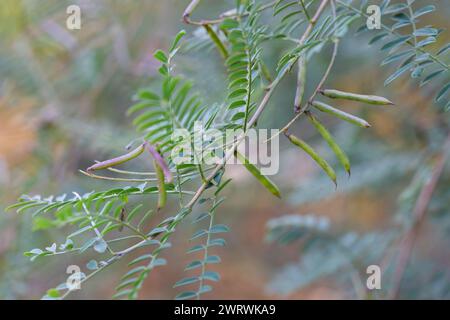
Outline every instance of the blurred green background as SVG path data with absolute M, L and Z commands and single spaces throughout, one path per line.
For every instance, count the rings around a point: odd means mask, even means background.
M 110 183 L 94 181 L 78 173 L 78 169 L 85 168 L 95 159 L 103 159 L 122 153 L 126 145 L 136 136 L 125 112 L 131 104 L 131 97 L 139 88 L 153 82 L 158 65 L 151 55 L 158 48 L 166 48 L 181 27 L 192 33 L 195 28 L 182 26 L 181 15 L 188 1 L 172 0 L 90 0 L 0 0 L 0 299 L 39 299 L 46 290 L 65 279 L 66 265 L 85 262 L 86 257 L 71 256 L 44 258 L 31 262 L 22 253 L 27 250 L 51 244 L 55 239 L 63 240 L 63 233 L 32 222 L 30 215 L 2 211 L 22 194 L 60 194 L 73 191 L 85 192 L 111 187 Z M 330 119 L 326 122 L 350 157 L 353 166 L 351 179 L 341 175 L 336 191 L 311 160 L 282 139 L 281 172 L 273 178 L 282 188 L 283 200 L 272 198 L 243 168 L 232 166 L 226 174 L 235 181 L 226 192 L 228 200 L 219 212 L 218 220 L 231 226 L 227 247 L 218 249 L 223 262 L 213 268 L 221 273 L 222 279 L 205 298 L 244 299 L 276 298 L 333 299 L 353 298 L 347 286 L 332 275 L 293 290 L 273 290 L 281 285 L 273 285 L 285 264 L 302 256 L 297 245 L 282 246 L 266 242 L 266 224 L 269 219 L 286 214 L 317 214 L 328 217 L 339 229 L 360 232 L 388 229 L 411 212 L 417 193 L 405 194 L 420 169 L 424 156 L 438 148 L 449 129 L 448 114 L 441 115 L 432 102 L 433 92 L 407 79 L 400 79 L 388 87 L 382 86 L 390 67 L 379 67 L 382 57 L 377 46 L 369 46 L 367 35 L 355 36 L 351 31 L 342 43 L 328 87 L 344 90 L 386 96 L 397 105 L 392 108 L 359 108 L 357 112 L 373 124 L 370 130 L 354 128 Z M 447 165 L 416 247 L 404 297 L 418 298 L 423 283 L 431 283 L 427 276 L 437 273 L 443 275 L 427 296 L 433 298 L 449 298 L 450 232 L 450 169 Z M 214 49 L 205 47 L 194 52 L 187 52 L 177 60 L 177 71 L 194 79 L 198 90 L 209 104 L 225 98 L 226 76 L 220 57 Z M 172 284 L 183 277 L 188 236 L 193 230 L 187 223 L 176 236 L 173 247 L 164 254 L 169 264 L 152 272 L 141 293 L 140 298 L 171 299 L 177 294 Z M 260 127 L 281 127 L 291 118 L 295 87 L 295 73 L 285 79 L 264 114 Z M 112 296 L 119 277 L 126 272 L 126 264 L 121 262 L 88 283 L 84 289 L 74 294 L 73 298 L 83 299 L 106 298 Z M 234 1 L 210 0 L 200 6 L 194 17 L 214 17 L 233 6 Z M 329 51 L 325 51 L 311 62 L 308 71 L 308 90 L 312 90 L 328 63 Z M 449 28 L 449 1 L 420 1 L 436 3 L 439 9 L 422 23 Z M 292 130 L 315 145 L 326 155 L 328 151 L 307 122 L 300 120 Z M 71 4 L 80 5 L 82 12 L 82 30 L 66 30 L 66 7 Z M 285 49 L 283 43 L 273 43 L 262 51 L 271 70 Z M 445 31 L 436 47 L 450 41 L 449 33 Z M 342 107 L 356 112 L 353 105 L 342 103 Z

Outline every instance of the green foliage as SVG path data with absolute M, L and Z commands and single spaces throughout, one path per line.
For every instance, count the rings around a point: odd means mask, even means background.
M 182 46 L 183 30 L 178 34 L 167 51 L 157 50 L 153 56 L 159 63 L 159 90 L 145 88 L 138 91 L 127 114 L 134 116 L 133 123 L 143 144 L 138 153 L 116 158 L 114 165 L 125 163 L 141 154 L 148 143 L 162 159 L 154 159 L 154 172 L 129 171 L 118 169 L 109 164 L 95 167 L 124 177 L 101 176 L 82 171 L 88 177 L 111 181 L 110 190 L 53 197 L 25 196 L 9 208 L 21 213 L 32 211 L 35 229 L 61 228 L 67 233 L 66 238 L 43 248 L 31 249 L 24 254 L 32 260 L 63 254 L 96 254 L 86 265 L 87 274 L 80 272 L 81 284 L 124 257 L 132 259 L 127 263 L 130 269 L 118 282 L 115 298 L 136 299 L 145 281 L 155 268 L 168 263 L 162 255 L 171 247 L 171 237 L 200 203 L 211 203 L 208 212 L 197 216 L 193 224 L 198 228 L 190 240 L 206 240 L 191 247 L 187 254 L 202 254 L 200 258 L 190 262 L 184 270 L 197 273 L 177 281 L 175 287 L 190 287 L 178 295 L 177 299 L 199 298 L 213 289 L 207 282 L 220 281 L 219 273 L 209 270 L 210 266 L 220 262 L 220 256 L 210 254 L 211 247 L 224 246 L 225 240 L 215 235 L 228 232 L 228 227 L 217 222 L 217 208 L 223 200 L 218 195 L 231 180 L 222 181 L 228 160 L 235 155 L 249 172 L 275 196 L 281 197 L 280 189 L 253 164 L 236 151 L 250 129 L 256 127 L 272 95 L 286 76 L 300 60 L 299 86 L 310 80 L 304 71 L 313 59 L 332 44 L 333 50 L 328 67 L 314 91 L 309 96 L 303 107 L 296 109 L 292 120 L 281 130 L 289 140 L 310 156 L 336 184 L 338 177 L 331 162 L 326 161 L 312 146 L 289 132 L 291 125 L 302 115 L 308 117 L 317 132 L 327 144 L 342 167 L 350 174 L 350 158 L 318 116 L 330 115 L 361 127 L 370 127 L 365 120 L 317 100 L 319 94 L 331 99 L 342 99 L 380 105 L 390 105 L 390 101 L 382 97 L 357 94 L 322 88 L 328 79 L 335 60 L 340 38 L 346 36 L 356 20 L 368 18 L 364 12 L 366 1 L 362 1 L 361 7 L 354 7 L 350 1 L 279 1 L 272 2 L 238 1 L 235 9 L 215 20 L 189 23 L 197 25 L 202 32 L 194 32 L 185 49 L 217 48 L 227 71 L 228 83 L 221 88 L 227 98 L 214 104 L 204 104 L 194 89 L 195 83 L 176 73 L 175 59 Z M 283 244 L 301 240 L 304 252 L 300 262 L 286 268 L 277 276 L 270 288 L 286 293 L 294 291 L 322 277 L 344 270 L 343 276 L 361 272 L 361 266 L 378 259 L 400 234 L 399 229 L 362 234 L 331 228 L 329 220 L 310 216 L 287 216 L 269 221 L 269 239 Z M 415 7 L 413 1 L 394 4 L 384 0 L 382 8 L 396 23 L 375 34 L 370 43 L 383 42 L 381 50 L 388 52 L 383 64 L 401 62 L 386 81 L 386 85 L 409 70 L 413 78 L 424 77 L 420 85 L 436 84 L 436 102 L 444 101 L 450 84 L 437 80 L 448 75 L 449 66 L 441 59 L 450 46 L 445 45 L 435 53 L 427 51 L 427 46 L 437 40 L 441 30 L 427 26 L 418 26 L 419 18 L 432 11 L 433 6 Z M 172 139 L 175 129 L 183 129 L 193 136 L 197 120 L 207 129 L 216 129 L 223 133 L 230 128 L 241 129 L 242 135 L 224 150 L 225 160 L 215 164 L 175 164 L 172 158 L 182 143 Z M 344 182 L 341 191 L 351 192 L 364 185 L 371 185 L 396 174 L 401 178 L 416 167 L 409 154 L 399 152 L 395 156 L 365 162 L 352 168 L 359 173 L 358 179 Z M 321 199 L 326 192 L 319 193 L 325 177 L 321 176 L 310 183 L 305 190 L 288 198 L 295 204 Z M 285 51 L 277 61 L 275 70 L 269 70 L 262 57 L 262 46 L 282 39 L 286 46 Z M 47 291 L 44 299 L 63 299 L 73 291 L 63 283 Z M 167 175 L 159 164 L 166 161 L 174 181 L 166 181 Z M 262 19 L 266 11 L 272 12 L 269 23 Z M 214 141 L 201 142 L 213 149 Z M 164 216 L 165 210 L 175 212 L 168 217 Z M 410 27 L 410 32 L 398 32 L 405 27 Z M 209 222 L 206 228 L 200 224 L 205 221 Z M 427 183 L 420 179 L 420 187 Z M 173 209 L 177 201 L 180 209 Z
M 344 232 L 332 228 L 328 219 L 314 215 L 287 215 L 271 220 L 267 223 L 268 229 L 268 240 L 284 244 L 295 242 L 301 243 L 302 253 L 301 259 L 297 262 L 290 263 L 281 269 L 269 284 L 269 290 L 284 294 L 288 294 L 303 288 L 320 279 L 332 275 L 338 280 L 346 280 L 351 283 L 352 276 L 362 277 L 365 267 L 377 262 L 395 238 L 393 231 L 360 234 L 353 232 Z M 356 294 L 360 288 L 355 286 Z
M 435 102 L 440 102 L 446 111 L 450 109 L 450 102 L 448 98 L 448 91 L 450 87 L 449 76 L 450 67 L 446 61 L 445 57 L 450 45 L 446 43 L 433 52 L 427 49 L 431 44 L 436 43 L 443 30 L 432 26 L 424 26 L 419 22 L 424 16 L 435 11 L 437 6 L 428 4 L 421 6 L 420 2 L 406 0 L 399 3 L 393 3 L 386 1 L 381 2 L 381 13 L 384 21 L 393 21 L 390 25 L 382 24 L 382 29 L 371 37 L 370 44 L 381 43 L 381 49 L 386 55 L 381 65 L 397 63 L 395 70 L 385 81 L 386 86 L 404 74 L 409 73 L 412 79 L 420 79 L 420 86 L 426 85 L 433 79 L 436 93 Z M 349 11 L 366 19 L 365 8 L 367 1 L 361 1 L 361 6 L 357 8 L 346 2 L 346 1 L 336 1 Z M 364 33 L 370 32 L 364 24 L 357 30 Z
M 406 153 L 401 150 L 387 150 L 370 141 L 364 140 L 352 144 L 352 154 L 360 154 L 360 159 L 352 168 L 352 174 L 359 178 L 343 181 L 339 186 L 340 196 L 349 199 L 368 192 L 373 195 L 373 202 L 383 201 L 394 190 L 403 190 L 398 197 L 396 211 L 392 216 L 392 227 L 373 228 L 369 231 L 353 230 L 353 227 L 332 222 L 318 214 L 298 215 L 287 215 L 268 221 L 267 240 L 283 245 L 294 245 L 299 248 L 299 258 L 288 263 L 278 270 L 268 285 L 268 291 L 281 294 L 289 294 L 315 284 L 320 285 L 325 279 L 328 286 L 335 284 L 344 289 L 343 297 L 351 299 L 391 298 L 398 276 L 396 272 L 397 253 L 402 251 L 401 244 L 419 222 L 414 214 L 420 195 L 431 179 L 436 164 L 432 161 L 440 151 L 430 146 L 425 152 Z M 403 279 L 399 298 L 434 298 L 441 299 L 448 296 L 448 273 L 442 270 L 439 261 L 434 260 L 425 252 L 414 252 L 402 276 Z M 433 233 L 448 239 L 448 171 L 447 166 L 429 204 L 427 224 L 431 226 Z M 319 203 L 333 198 L 336 194 L 328 186 L 327 178 L 320 176 L 306 183 L 298 183 L 288 198 L 291 205 L 298 206 L 307 203 Z M 382 290 L 368 291 L 365 282 L 368 276 L 366 269 L 371 264 L 380 265 L 382 272 Z M 437 139 L 437 144 L 448 154 L 443 137 L 435 133 L 430 135 L 430 139 Z M 364 212 L 356 212 L 363 217 Z M 335 213 L 332 207 L 330 214 Z
M 143 254 L 128 263 L 129 267 L 134 267 L 122 277 L 118 286 L 116 287 L 117 293 L 114 297 L 117 298 L 126 296 L 130 299 L 136 299 L 141 288 L 146 278 L 152 270 L 156 267 L 165 265 L 167 263 L 165 259 L 159 257 L 159 254 L 165 249 L 171 246 L 168 241 L 175 228 L 184 218 L 190 211 L 188 210 L 182 210 L 175 216 L 166 219 L 159 224 L 148 235 L 152 240 L 160 235 L 160 240 L 156 241 L 144 242 L 143 245 L 149 243 L 156 244 L 156 248 L 149 254 Z
M 188 249 L 187 254 L 194 255 L 202 254 L 200 259 L 192 261 L 186 265 L 185 270 L 187 271 L 200 269 L 200 273 L 196 276 L 186 277 L 176 282 L 174 287 L 197 286 L 196 290 L 183 291 L 177 295 L 175 299 L 182 300 L 193 298 L 200 299 L 200 296 L 212 290 L 212 286 L 204 284 L 207 281 L 217 282 L 220 280 L 220 276 L 217 272 L 211 271 L 207 271 L 207 267 L 212 264 L 220 263 L 220 257 L 216 255 L 210 255 L 210 250 L 212 247 L 223 246 L 226 244 L 225 239 L 214 237 L 218 234 L 229 232 L 229 228 L 225 225 L 221 224 L 214 224 L 214 219 L 217 207 L 222 203 L 224 199 L 218 199 L 215 197 L 211 199 L 204 199 L 207 201 L 212 202 L 211 209 L 206 213 L 201 213 L 194 219 L 193 224 L 198 225 L 205 220 L 207 220 L 208 224 L 206 229 L 198 229 L 190 239 L 190 241 L 205 238 L 204 244 L 198 244 L 193 246 Z
M 202 103 L 197 94 L 191 94 L 192 82 L 188 81 L 183 81 L 180 76 L 172 76 L 172 60 L 179 49 L 178 44 L 184 32 L 183 30 L 176 38 L 169 53 L 166 53 L 159 49 L 154 55 L 162 64 L 158 71 L 163 76 L 161 91 L 159 95 L 147 89 L 141 89 L 135 96 L 137 103 L 128 110 L 128 116 L 137 112 L 141 112 L 133 121 L 133 125 L 136 127 L 138 132 L 144 134 L 143 139 L 154 145 L 158 145 L 163 154 L 171 150 L 176 146 L 171 138 L 175 129 L 185 129 L 192 133 L 195 121 L 204 121 L 204 123 L 210 123 L 215 115 L 215 111 L 207 109 Z
M 419 223 L 412 214 L 421 190 L 430 178 L 429 160 L 436 151 L 431 145 L 426 156 L 399 152 L 386 156 L 383 150 L 372 150 L 371 154 L 383 154 L 383 159 L 372 160 L 368 159 L 356 166 L 353 171 L 357 172 L 358 178 L 346 181 L 340 184 L 339 189 L 341 193 L 356 193 L 363 188 L 371 188 L 372 192 L 387 184 L 402 185 L 405 190 L 400 197 L 396 221 L 400 221 L 402 227 L 393 229 L 388 232 L 375 232 L 362 234 L 327 228 L 329 224 L 314 215 L 298 216 L 290 215 L 272 220 L 268 223 L 268 239 L 283 244 L 298 242 L 302 248 L 300 261 L 289 264 L 280 270 L 269 285 L 269 289 L 278 293 L 288 294 L 334 274 L 334 280 L 352 284 L 353 292 L 348 292 L 348 297 L 371 298 L 363 283 L 365 276 L 365 266 L 382 261 L 390 264 L 388 269 L 383 271 L 383 288 L 374 297 L 387 298 L 393 289 L 393 283 L 400 281 L 394 271 L 395 261 L 386 249 L 396 245 L 397 240 L 407 236 L 411 226 Z M 420 26 L 419 18 L 434 11 L 435 5 L 424 5 L 420 6 L 420 2 L 410 1 L 397 2 L 392 4 L 390 0 L 380 1 L 384 21 L 394 21 L 392 25 L 382 25 L 382 30 L 369 31 L 366 26 L 368 16 L 365 12 L 368 2 L 362 0 L 359 7 L 355 6 L 349 1 L 337 1 L 340 16 L 348 16 L 350 20 L 362 18 L 358 33 L 372 34 L 368 44 L 381 43 L 381 51 L 388 52 L 381 65 L 399 63 L 384 84 L 388 85 L 406 72 L 410 72 L 412 79 L 420 78 L 420 86 L 428 85 L 436 95 L 435 100 L 449 110 L 448 93 L 448 83 L 449 67 L 444 54 L 449 50 L 449 44 L 444 44 L 434 52 L 428 50 L 428 46 L 436 42 L 443 30 L 428 26 Z M 438 272 L 434 262 L 425 266 L 421 258 L 413 257 L 405 271 L 401 297 L 417 297 L 411 292 L 423 292 L 422 297 L 431 297 L 442 298 L 448 289 L 448 280 L 442 280 L 448 276 Z M 296 205 L 324 200 L 334 195 L 329 187 L 323 192 L 326 180 L 323 176 L 307 184 L 301 184 L 289 197 L 290 202 Z M 357 124 L 367 122 L 327 105 L 312 102 L 320 110 Z M 440 208 L 448 202 L 438 189 L 435 204 Z M 430 276 L 426 279 L 412 279 L 412 274 L 419 278 L 418 268 L 426 269 Z M 315 126 L 333 150 L 333 142 L 328 141 L 329 135 L 315 122 Z M 405 183 L 405 177 L 415 171 L 416 175 L 410 184 Z M 366 148 L 354 145 L 353 149 L 362 154 L 366 153 Z M 445 144 L 437 133 L 441 146 Z
M 225 20 L 220 27 L 227 33 L 227 39 L 230 44 L 230 54 L 226 61 L 229 77 L 229 93 L 227 99 L 229 103 L 227 108 L 230 114 L 232 127 L 242 128 L 246 130 L 250 115 L 257 105 L 252 101 L 253 93 L 256 89 L 256 81 L 260 74 L 261 62 L 259 46 L 262 40 L 266 28 L 258 25 L 258 15 L 257 7 L 250 7 L 248 19 L 231 20 Z

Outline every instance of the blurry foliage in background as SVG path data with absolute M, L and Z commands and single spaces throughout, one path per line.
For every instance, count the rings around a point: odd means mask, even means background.
M 226 264 L 227 251 L 265 252 L 280 259 L 268 259 L 268 275 L 259 276 L 260 287 L 240 298 L 258 298 L 257 292 L 266 287 L 266 297 L 302 297 L 300 288 L 316 286 L 319 298 L 335 297 L 346 298 L 448 298 L 450 290 L 448 243 L 449 223 L 449 167 L 446 163 L 449 147 L 448 93 L 448 8 L 439 1 L 332 1 L 304 44 L 299 41 L 311 17 L 323 1 L 286 1 L 262 2 L 252 9 L 240 6 L 242 19 L 228 19 L 219 27 L 213 22 L 209 28 L 193 25 L 176 60 L 176 73 L 189 75 L 212 114 L 219 127 L 226 123 L 240 127 L 247 123 L 267 85 L 285 76 L 257 125 L 282 128 L 294 115 L 298 120 L 288 130 L 307 140 L 328 163 L 322 166 L 334 181 L 336 173 L 330 168 L 345 165 L 342 155 L 334 158 L 328 146 L 337 140 L 352 162 L 351 179 L 338 170 L 336 192 L 323 172 L 318 173 L 308 158 L 283 145 L 281 174 L 275 178 L 286 202 L 263 201 L 260 208 L 253 204 L 266 191 L 255 185 L 258 194 L 245 196 L 227 188 L 227 201 L 216 209 L 231 216 L 220 215 L 231 227 L 233 234 L 246 233 L 250 227 L 254 243 L 232 240 L 222 257 Z M 8 298 L 33 298 L 66 278 L 65 266 L 74 263 L 70 258 L 60 258 L 56 279 L 41 272 L 47 283 L 39 283 L 37 271 L 52 257 L 42 257 L 33 262 L 42 264 L 32 269 L 23 252 L 34 258 L 75 249 L 89 254 L 78 261 L 88 275 L 109 265 L 110 260 L 97 260 L 95 253 L 102 253 L 109 249 L 100 237 L 87 238 L 75 248 L 66 233 L 56 229 L 70 222 L 81 223 L 78 230 L 92 232 L 91 213 L 106 233 L 123 227 L 133 236 L 164 235 L 158 242 L 144 243 L 157 246 L 134 257 L 131 269 L 116 270 L 97 290 L 95 297 L 111 296 L 119 276 L 124 275 L 117 289 L 119 297 L 135 298 L 150 270 L 180 256 L 184 249 L 169 248 L 168 236 L 188 213 L 182 210 L 148 230 L 141 229 L 147 219 L 153 219 L 153 203 L 126 204 L 133 194 L 161 193 L 161 188 L 147 186 L 140 181 L 132 184 L 97 181 L 74 174 L 91 163 L 122 152 L 135 136 L 124 117 L 131 97 L 138 87 L 147 88 L 137 93 L 140 103 L 151 105 L 156 99 L 148 93 L 161 87 L 155 77 L 161 62 L 170 66 L 166 54 L 151 56 L 157 47 L 170 48 L 168 36 L 175 34 L 186 3 L 179 1 L 77 1 L 84 15 L 82 33 L 65 30 L 66 7 L 75 1 L 7 1 L 0 3 L 0 71 L 1 75 L 0 182 L 2 207 L 22 193 L 61 194 L 76 191 L 82 195 L 56 199 L 30 198 L 19 204 L 19 209 L 39 203 L 49 210 L 58 209 L 54 218 L 36 215 L 31 226 L 30 215 L 5 213 L 0 221 L 2 243 L 0 247 L 0 296 Z M 300 93 L 304 98 L 319 95 L 315 87 L 327 67 L 338 37 L 340 41 L 337 61 L 324 88 L 335 87 L 346 92 L 368 92 L 389 96 L 397 105 L 384 110 L 374 107 L 356 110 L 353 102 L 328 100 L 336 107 L 364 117 L 372 125 L 371 134 L 327 116 L 323 121 L 333 136 L 331 143 L 308 117 L 293 114 Z M 189 261 L 186 270 L 200 268 L 200 272 L 186 278 L 177 262 L 172 268 L 173 278 L 158 270 L 166 297 L 173 297 L 180 287 L 195 284 L 195 290 L 184 290 L 177 298 L 199 297 L 212 289 L 204 281 L 219 281 L 219 274 L 208 267 L 222 260 L 216 255 L 208 255 L 206 247 L 224 245 L 223 238 L 210 239 L 210 235 L 229 231 L 228 227 L 218 223 L 215 208 L 222 201 L 216 196 L 202 200 L 203 214 L 196 208 L 193 240 L 207 240 L 205 248 L 201 243 L 187 248 L 188 252 L 203 252 L 200 260 Z M 235 1 L 214 2 L 208 7 L 205 0 L 188 19 L 194 25 L 196 17 L 213 17 L 234 7 Z M 382 9 L 383 29 L 370 31 L 364 28 L 368 4 L 379 4 Z M 369 264 L 381 265 L 383 289 L 370 291 L 365 287 L 366 269 Z M 217 298 L 233 297 L 231 287 L 240 285 L 224 266 Z M 237 191 L 247 182 L 243 172 L 228 167 L 225 177 L 213 176 L 223 184 L 229 176 L 237 182 Z M 278 244 L 263 246 L 264 228 L 258 233 L 257 225 L 264 226 L 269 217 L 267 239 L 294 248 L 295 252 L 286 253 Z M 152 138 L 145 113 L 134 121 L 139 131 Z M 152 282 L 144 288 L 142 297 L 163 297 Z M 307 65 L 306 81 L 292 66 L 298 61 Z M 181 230 L 174 240 L 180 248 L 191 230 Z M 252 65 L 243 78 L 233 67 L 248 62 Z M 236 275 L 243 278 L 239 268 L 261 269 L 257 257 L 251 267 L 238 264 Z M 146 170 L 146 160 L 138 161 L 131 168 Z M 168 184 L 166 192 L 175 194 L 180 188 Z M 281 216 L 280 208 L 284 211 L 307 213 Z M 103 193 L 88 193 L 94 189 L 113 189 Z M 60 293 L 51 289 L 46 295 L 58 297 Z M 242 51 L 241 42 L 247 43 L 250 50 Z M 160 71 L 166 79 L 173 79 L 164 70 Z M 225 66 L 221 57 L 231 55 Z M 288 259 L 295 261 L 278 269 Z M 174 291 L 165 289 L 176 282 Z M 173 204 L 164 211 L 177 210 Z M 162 85 L 162 97 L 168 92 Z
M 444 250 L 448 235 L 449 179 L 447 162 L 450 144 L 448 114 L 434 115 L 434 109 L 428 109 L 415 116 L 383 118 L 384 126 L 391 129 L 392 139 L 397 141 L 393 150 L 388 150 L 371 139 L 356 139 L 350 142 L 347 149 L 351 150 L 350 158 L 358 163 L 351 171 L 354 178 L 339 185 L 340 196 L 356 194 L 369 188 L 373 201 L 383 202 L 392 196 L 385 189 L 398 192 L 395 214 L 389 218 L 392 222 L 366 232 L 329 226 L 330 221 L 308 216 L 289 215 L 271 220 L 268 224 L 268 240 L 283 243 L 300 242 L 302 253 L 298 262 L 291 263 L 282 268 L 269 286 L 270 290 L 281 293 L 291 293 L 323 278 L 345 283 L 348 288 L 347 297 L 368 298 L 448 298 L 450 293 L 450 274 L 446 271 L 449 256 L 432 259 L 433 250 Z M 399 63 L 395 70 L 383 84 L 388 85 L 400 76 L 409 71 L 413 82 L 425 87 L 426 97 L 415 95 L 407 98 L 403 93 L 392 99 L 402 106 L 426 104 L 430 108 L 437 102 L 444 100 L 439 106 L 449 107 L 448 98 L 444 98 L 449 86 L 448 68 L 448 42 L 436 43 L 436 49 L 430 49 L 428 45 L 437 42 L 438 36 L 445 31 L 431 26 L 422 20 L 436 10 L 436 4 L 411 1 L 383 1 L 381 7 L 383 22 L 381 31 L 370 35 L 369 44 L 374 45 L 381 41 L 381 51 L 390 53 L 380 64 Z M 299 185 L 290 196 L 290 202 L 295 205 L 323 201 L 333 195 L 333 191 L 323 192 L 326 178 L 322 177 Z M 380 265 L 382 272 L 382 288 L 378 290 L 367 290 L 365 281 L 370 274 L 366 269 L 371 264 Z M 413 251 L 416 240 L 423 231 L 434 233 L 434 238 L 441 240 L 431 247 L 432 239 L 427 239 L 426 249 L 419 253 Z M 364 6 L 370 1 L 364 1 L 361 7 L 354 7 L 342 1 L 337 1 L 351 11 L 365 13 Z M 363 24 L 357 31 L 365 34 L 370 33 Z M 419 144 L 415 147 L 408 145 L 412 141 Z M 408 108 L 407 114 L 417 113 Z

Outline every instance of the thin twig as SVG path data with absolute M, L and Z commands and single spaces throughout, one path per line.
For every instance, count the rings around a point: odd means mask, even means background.
M 329 63 L 327 69 L 318 84 L 312 95 L 309 99 L 307 103 L 299 110 L 296 116 L 292 119 L 280 130 L 275 134 L 266 140 L 265 143 L 267 143 L 282 133 L 285 133 L 296 120 L 304 113 L 308 106 L 311 101 L 312 101 L 327 79 L 330 73 L 335 61 L 337 55 L 338 45 L 338 39 L 334 39 L 334 44 L 332 56 Z M 311 21 L 314 23 L 321 16 L 316 14 Z M 335 6 L 333 1 L 331 1 L 334 16 L 336 15 Z M 303 36 L 300 40 L 301 46 L 306 38 Z M 321 4 L 325 4 L 326 6 L 326 0 Z M 297 83 L 297 87 L 302 84 Z M 311 22 L 308 27 L 312 25 Z M 319 7 L 318 11 L 321 8 Z M 312 31 L 312 27 L 310 31 Z M 324 6 L 322 9 L 323 10 Z
M 443 171 L 448 157 L 450 153 L 450 134 L 449 134 L 440 154 L 438 155 L 430 178 L 424 185 L 419 195 L 412 214 L 414 219 L 414 224 L 404 237 L 400 244 L 399 253 L 393 279 L 393 285 L 390 297 L 392 299 L 398 298 L 401 286 L 401 282 L 412 253 L 413 248 L 418 234 L 425 219 L 428 207 Z
M 332 68 L 335 62 L 338 50 L 339 44 L 339 38 L 336 37 L 334 40 L 334 43 L 332 55 L 329 63 L 327 69 L 319 82 L 312 95 L 310 98 L 309 102 L 313 102 L 312 101 L 320 90 L 321 90 L 325 82 L 328 78 L 330 74 Z M 334 20 L 336 20 L 336 10 L 334 0 L 331 0 L 331 4 Z
M 81 196 L 76 192 L 74 192 L 74 194 L 81 202 L 83 208 L 88 218 L 97 237 L 97 239 L 101 239 L 106 245 L 107 249 L 111 254 L 115 254 L 108 244 L 104 239 L 102 235 L 96 226 L 96 224 L 90 212 L 84 202 Z
M 202 263 L 201 270 L 201 274 L 199 282 L 197 297 L 196 296 L 197 300 L 200 300 L 200 293 L 203 287 L 204 280 L 204 276 L 206 269 L 206 263 Z M 206 261 L 208 257 L 208 249 L 210 245 L 211 237 L 211 233 L 210 231 L 209 233 L 208 231 L 203 254 L 203 261 Z M 215 210 L 213 210 L 208 214 L 210 215 L 210 219 L 209 223 L 208 230 L 209 231 L 213 228 L 214 222 Z M 213 207 L 215 206 L 217 202 L 215 201 L 214 200 Z
M 140 172 L 132 171 L 122 170 L 110 167 L 106 169 L 109 170 L 109 171 L 124 174 L 134 175 L 149 176 L 156 176 L 156 173 L 154 172 Z
M 102 180 L 118 181 L 123 182 L 146 182 L 157 181 L 157 179 L 155 178 L 140 179 L 132 178 L 124 178 L 110 177 L 97 175 L 92 173 L 81 170 L 78 171 L 81 173 L 89 177 Z
M 105 219 L 110 221 L 115 222 L 127 228 L 132 231 L 143 239 L 148 240 L 148 239 L 147 235 L 143 233 L 139 230 L 127 222 L 121 220 L 114 217 L 108 215 L 92 214 L 90 215 L 95 217 Z M 108 244 L 108 241 L 104 241 L 107 242 Z
M 189 24 L 193 24 L 193 21 L 190 20 L 190 16 L 197 6 L 199 5 L 200 1 L 201 0 L 192 0 L 186 8 L 183 14 L 183 19 L 185 23 Z
M 326 70 L 324 74 L 315 89 L 313 93 L 308 102 L 310 103 L 313 100 L 328 78 L 335 61 L 337 54 L 339 43 L 339 39 L 335 37 L 332 55 L 330 61 Z M 336 20 L 336 11 L 335 4 L 333 0 L 330 1 L 331 4 L 334 20 Z M 305 105 L 301 111 L 302 112 L 304 112 L 309 104 L 305 104 Z
M 128 254 L 141 247 L 145 243 L 154 238 L 155 237 L 149 237 L 148 240 L 143 240 L 128 248 L 119 252 L 114 253 L 114 255 L 107 260 L 105 262 L 101 267 L 92 272 L 84 278 L 80 280 L 79 284 L 80 286 L 101 271 L 102 271 L 111 265 L 115 262 L 121 259 Z M 69 296 L 69 295 L 76 290 L 73 289 L 69 289 L 59 298 L 62 300 Z
M 300 43 L 303 44 L 304 44 L 308 36 L 309 36 L 318 20 L 322 13 L 328 3 L 328 0 L 322 0 L 315 14 L 311 20 L 310 21 L 307 28 L 300 39 Z

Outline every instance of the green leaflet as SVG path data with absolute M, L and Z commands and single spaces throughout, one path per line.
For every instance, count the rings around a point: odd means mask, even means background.
M 168 58 L 166 54 L 161 50 L 157 50 L 154 54 L 154 57 L 161 62 L 165 64 L 168 63 Z
M 186 32 L 185 30 L 181 30 L 175 37 L 174 41 L 173 41 L 171 46 L 169 50 L 171 56 L 173 56 L 176 52 L 178 49 L 178 45 L 183 36 L 187 33 Z
M 209 123 L 214 120 L 215 114 L 213 107 L 209 108 L 203 105 L 198 94 L 192 91 L 193 84 L 189 81 L 173 75 L 171 72 L 173 67 L 172 62 L 175 55 L 178 51 L 180 47 L 180 42 L 185 32 L 181 31 L 176 37 L 169 52 L 157 50 L 154 55 L 157 60 L 163 63 L 160 70 L 162 74 L 161 88 L 158 94 L 146 89 L 139 91 L 135 98 L 136 104 L 130 108 L 128 114 L 135 114 L 133 124 L 140 133 L 144 133 L 143 139 L 147 141 L 152 145 L 159 145 L 161 154 L 170 154 L 172 150 L 176 147 L 176 143 L 170 138 L 176 129 L 184 129 L 188 131 L 192 131 L 196 121 L 204 121 L 204 123 Z
M 317 130 L 328 144 L 335 154 L 339 161 L 350 176 L 351 168 L 350 161 L 345 153 L 335 141 L 330 133 L 322 124 L 319 120 L 310 113 L 308 112 L 309 117 L 307 118 L 310 120 Z
M 332 89 L 324 89 L 326 90 L 321 90 L 321 94 L 327 97 L 334 99 L 342 99 L 362 102 L 375 105 L 393 105 L 393 103 L 387 99 L 383 97 L 371 95 L 365 95 L 346 92 L 341 91 Z
M 279 198 L 281 198 L 281 195 L 279 189 L 270 179 L 263 175 L 257 167 L 249 162 L 247 158 L 238 152 L 236 150 L 235 154 L 236 158 L 240 161 L 253 176 L 274 195 Z
M 337 185 L 336 174 L 333 168 L 328 164 L 326 160 L 319 156 L 313 148 L 305 142 L 297 137 L 291 134 L 286 134 L 286 135 L 291 142 L 295 145 L 299 147 L 307 153 L 325 172 L 330 178 L 337 187 Z

